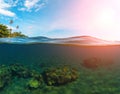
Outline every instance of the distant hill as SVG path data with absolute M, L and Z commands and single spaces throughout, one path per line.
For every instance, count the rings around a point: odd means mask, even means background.
M 42 36 L 39 36 L 35 37 L 31 37 L 28 39 L 40 40 L 51 40 L 51 38 L 46 37 Z
M 77 44 L 84 45 L 82 44 L 86 45 L 84 44 L 89 45 L 92 44 L 90 45 L 97 44 L 110 44 L 113 42 L 109 41 L 108 41 L 97 38 L 89 36 L 74 36 L 76 37 L 62 38 L 56 39 L 56 41 L 60 43 L 73 44 Z
M 42 36 L 39 36 L 35 37 L 30 37 L 20 38 L 22 37 L 14 38 L 2 38 L 1 37 L 0 42 L 5 43 L 24 43 L 22 44 L 27 43 L 46 43 L 61 44 L 66 44 L 81 45 L 107 45 L 120 44 L 120 42 L 116 41 L 118 42 L 112 41 L 108 41 L 100 39 L 95 37 L 87 36 L 77 36 L 65 38 L 50 38 Z

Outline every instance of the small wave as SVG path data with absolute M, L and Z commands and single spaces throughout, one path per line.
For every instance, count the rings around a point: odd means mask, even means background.
M 118 44 L 116 45 L 120 44 L 120 42 L 115 42 L 107 41 L 91 37 L 77 37 L 63 38 L 50 38 L 41 36 L 39 37 L 22 37 L 8 38 L 0 38 L 0 43 L 4 43 L 15 44 L 29 44 L 42 43 L 46 43 L 61 44 L 72 44 L 75 45 L 73 44 L 78 45 L 114 45 Z
M 24 38 L 20 37 L 15 37 L 17 38 L 0 38 L 0 43 L 4 43 L 17 44 L 23 44 L 36 43 L 45 43 L 50 41 L 50 39 L 46 38 L 41 37 L 43 38 L 37 37 L 28 37 Z

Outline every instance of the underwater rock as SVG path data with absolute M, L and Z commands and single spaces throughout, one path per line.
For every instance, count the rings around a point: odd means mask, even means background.
M 87 68 L 95 69 L 99 67 L 100 65 L 101 67 L 101 59 L 94 57 L 92 58 L 86 59 L 84 60 L 82 65 Z
M 92 69 L 96 69 L 102 67 L 109 67 L 113 64 L 114 64 L 113 60 L 111 59 L 103 59 L 95 57 L 91 58 L 89 58 L 84 60 L 82 64 L 84 67 Z
M 48 85 L 52 85 L 57 86 L 66 84 L 76 80 L 78 77 L 78 72 L 75 68 L 71 68 L 67 66 L 64 66 L 62 67 L 49 69 L 44 72 L 43 75 L 44 79 L 47 84 Z

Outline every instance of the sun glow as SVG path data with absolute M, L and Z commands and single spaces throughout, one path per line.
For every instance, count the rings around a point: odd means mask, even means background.
M 117 39 L 120 33 L 119 34 L 120 28 L 120 21 L 117 15 L 117 12 L 114 10 L 110 8 L 106 9 L 101 10 L 103 9 L 101 9 L 97 14 L 94 19 L 94 24 L 91 26 L 93 26 L 93 30 L 95 31 L 94 27 L 95 28 L 97 28 L 96 32 L 101 32 L 103 35 L 102 34 L 103 38 L 103 39 L 112 40 L 113 40 Z
M 99 25 L 103 26 L 104 27 L 108 27 L 113 25 L 115 17 L 115 14 L 113 10 L 102 10 L 104 11 L 100 12 L 97 18 Z
M 91 25 L 92 29 L 90 30 L 95 32 L 93 33 L 99 33 L 96 35 L 101 34 L 102 37 L 101 38 L 108 40 L 115 40 L 119 37 L 118 36 L 120 33 L 119 34 L 120 28 L 120 21 L 117 14 L 116 10 L 109 8 L 105 9 L 104 7 L 104 9 L 100 9 L 96 14 L 92 20 L 93 20 L 92 24 Z
M 107 40 L 120 40 L 120 0 L 87 0 L 76 0 L 76 2 L 71 4 L 66 11 L 65 9 L 64 12 L 65 13 L 66 13 L 65 17 L 64 14 L 62 13 L 60 14 L 63 14 L 63 16 L 59 17 L 60 18 L 59 20 L 63 17 L 65 18 L 61 20 L 60 25 L 62 28 L 61 23 L 65 29 L 66 28 L 73 30 L 73 34 L 76 35 L 87 35 L 96 37 Z M 75 6 L 73 7 L 71 9 L 71 6 Z M 69 11 L 67 10 L 72 9 Z

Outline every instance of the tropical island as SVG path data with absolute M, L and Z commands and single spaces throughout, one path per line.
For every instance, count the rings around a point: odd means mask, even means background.
M 8 28 L 8 26 L 3 24 L 0 24 L 0 38 L 5 38 L 10 37 L 8 38 L 13 37 L 28 37 L 20 32 L 15 32 L 17 31 L 13 32 L 12 29 L 13 28 Z M 13 20 L 9 20 L 11 21 L 8 23 L 12 24 L 13 22 Z M 16 30 L 20 27 L 17 25 L 16 28 Z

